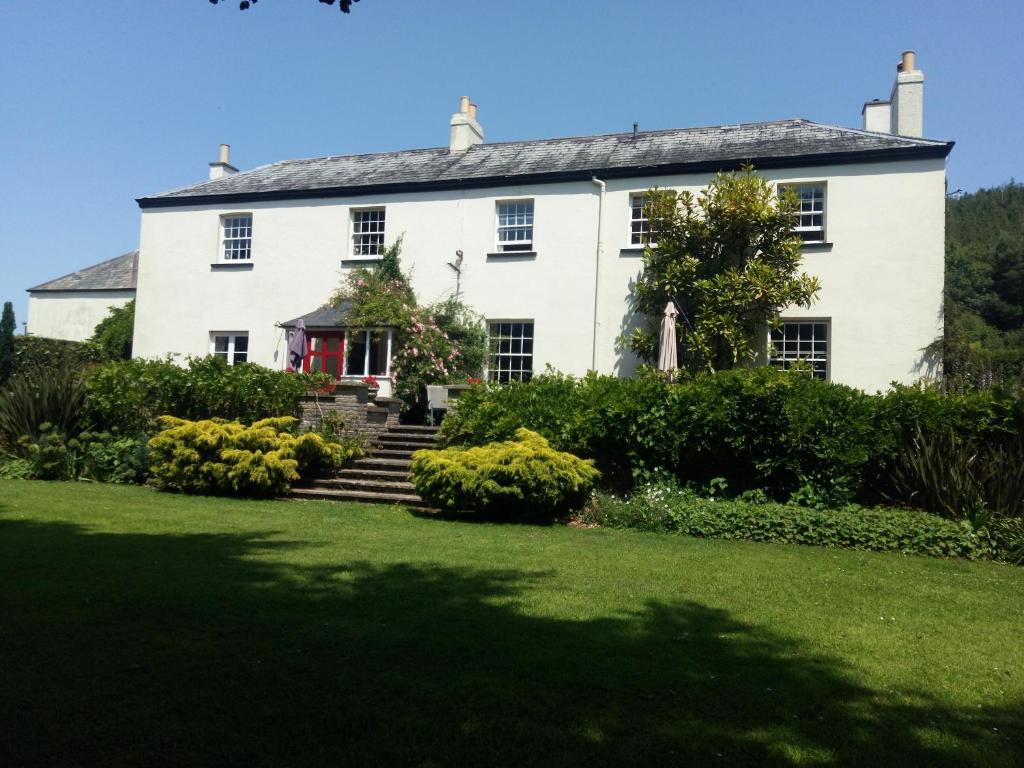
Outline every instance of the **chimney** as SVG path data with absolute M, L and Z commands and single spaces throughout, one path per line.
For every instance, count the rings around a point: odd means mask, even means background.
M 455 153 L 464 152 L 474 145 L 483 143 L 483 130 L 476 118 L 477 108 L 476 104 L 471 103 L 468 96 L 461 96 L 459 112 L 453 113 L 450 124 L 451 128 L 450 135 L 450 152 Z
M 220 144 L 220 150 L 219 161 L 209 163 L 210 168 L 209 177 L 211 180 L 220 178 L 237 173 L 238 169 L 231 165 L 229 161 L 230 155 L 230 145 L 226 144 Z
M 891 94 L 890 126 L 889 133 L 914 137 L 923 137 L 923 89 L 924 77 L 923 72 L 915 68 L 915 51 L 907 50 L 902 53 L 901 61 L 897 66 L 897 76 Z
M 863 120 L 863 130 L 882 133 L 890 133 L 891 124 L 891 106 L 890 102 L 875 99 L 870 102 L 865 103 L 862 110 Z

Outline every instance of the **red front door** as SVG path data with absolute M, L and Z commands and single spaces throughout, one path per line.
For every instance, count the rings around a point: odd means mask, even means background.
M 337 379 L 341 378 L 343 372 L 344 352 L 344 332 L 320 332 L 310 333 L 309 346 L 309 351 L 303 362 L 303 372 L 324 372 Z

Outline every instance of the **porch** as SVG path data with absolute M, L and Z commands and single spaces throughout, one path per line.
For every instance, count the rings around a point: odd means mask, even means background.
M 388 326 L 366 327 L 353 327 L 346 324 L 348 305 L 344 304 L 337 306 L 324 306 L 304 315 L 279 324 L 286 331 L 289 348 L 298 323 L 303 322 L 308 341 L 308 349 L 299 369 L 304 372 L 320 372 L 331 375 L 338 384 L 377 384 L 379 397 L 389 398 L 393 392 L 392 377 L 392 362 L 394 346 L 394 328 Z M 288 370 L 297 370 L 289 364 Z

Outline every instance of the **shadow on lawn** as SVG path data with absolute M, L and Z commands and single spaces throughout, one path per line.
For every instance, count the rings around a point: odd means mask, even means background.
M 274 564 L 274 553 L 297 544 L 271 541 L 265 536 L 107 534 L 64 524 L 43 524 L 0 518 L 0 762 L 6 765 L 351 765 L 662 764 L 1009 765 L 1021 757 L 1020 711 L 955 711 L 926 697 L 906 698 L 862 688 L 841 662 L 697 603 L 647 604 L 630 615 L 562 621 L 531 614 L 518 601 L 546 578 L 544 574 L 351 563 L 325 569 Z M 549 594 L 550 598 L 572 606 L 572 596 Z

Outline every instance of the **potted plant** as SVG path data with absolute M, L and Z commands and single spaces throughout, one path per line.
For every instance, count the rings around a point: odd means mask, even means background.
M 378 380 L 373 374 L 363 377 L 362 382 L 368 386 L 368 398 L 373 399 L 377 396 L 380 386 Z

